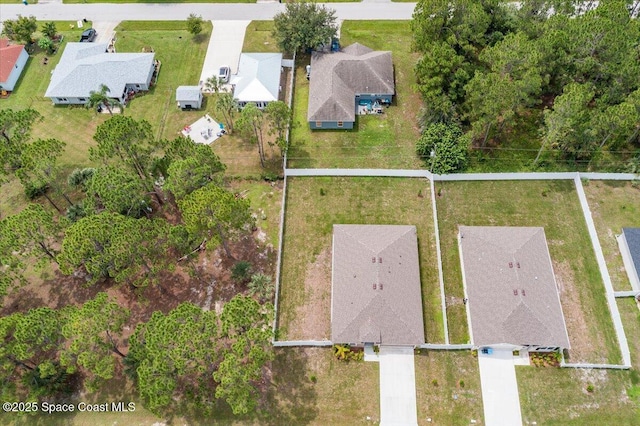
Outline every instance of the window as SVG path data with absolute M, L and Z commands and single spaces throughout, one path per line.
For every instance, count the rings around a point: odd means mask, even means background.
M 84 98 L 79 98 L 80 103 L 81 102 L 85 102 L 87 100 Z
M 60 102 L 67 102 L 67 98 L 58 98 L 56 99 Z
M 321 128 L 322 126 L 322 122 L 320 121 L 316 121 L 315 125 L 316 125 L 317 128 Z
M 343 127 L 343 121 L 338 121 L 337 124 L 338 127 L 341 128 Z

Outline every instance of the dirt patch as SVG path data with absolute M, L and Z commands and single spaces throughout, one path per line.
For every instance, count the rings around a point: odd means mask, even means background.
M 596 362 L 592 357 L 598 352 L 593 346 L 590 340 L 590 334 L 583 307 L 580 302 L 579 296 L 579 292 L 576 286 L 573 270 L 567 262 L 553 262 L 554 272 L 560 295 L 561 304 L 571 346 L 568 362 Z M 601 358 L 600 362 L 606 362 L 606 358 Z
M 294 340 L 321 340 L 330 339 L 331 265 L 331 249 L 328 247 L 321 251 L 313 263 L 308 266 L 305 276 L 304 285 L 305 303 L 297 307 L 295 313 L 295 318 L 290 327 L 289 339 Z

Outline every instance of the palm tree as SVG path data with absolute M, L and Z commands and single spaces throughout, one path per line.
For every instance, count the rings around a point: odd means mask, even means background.
M 210 76 L 206 81 L 204 87 L 205 85 L 205 90 L 206 90 L 213 93 L 219 93 L 222 87 L 222 83 L 218 77 L 216 76 Z
M 86 104 L 88 108 L 96 108 L 100 105 L 104 105 L 107 109 L 110 115 L 113 115 L 112 108 L 112 99 L 107 96 L 107 94 L 110 90 L 106 85 L 102 84 L 100 86 L 100 91 L 91 91 L 89 99 L 87 104 Z

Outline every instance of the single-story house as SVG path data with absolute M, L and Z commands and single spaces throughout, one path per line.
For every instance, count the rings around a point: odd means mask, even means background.
M 308 121 L 311 129 L 353 129 L 356 113 L 366 113 L 374 104 L 381 111 L 381 106 L 390 104 L 395 93 L 394 72 L 391 51 L 376 51 L 355 42 L 338 52 L 312 52 L 309 77 L 310 81 L 308 108 Z
M 176 100 L 179 108 L 184 110 L 193 109 L 200 109 L 202 105 L 203 97 L 201 90 L 199 86 L 179 86 L 176 90 Z
M 279 53 L 241 53 L 238 68 L 238 73 L 232 77 L 230 83 L 233 88 L 233 94 L 239 106 L 242 107 L 249 103 L 255 103 L 258 108 L 262 109 L 266 107 L 269 102 L 278 101 L 281 88 L 280 80 L 283 69 L 282 64 L 283 55 Z
M 472 345 L 476 348 L 492 347 L 523 351 L 558 351 L 568 349 L 570 345 L 559 294 L 543 227 L 459 226 L 458 238 L 468 321 Z
M 640 291 L 640 278 L 639 274 L 640 270 L 640 228 L 623 228 L 622 233 L 617 238 L 624 265 L 633 290 L 637 292 Z
M 417 346 L 425 343 L 416 226 L 400 225 L 333 225 L 331 312 L 331 339 L 334 344 L 346 344 L 361 346 L 372 344 Z
M 13 91 L 16 84 L 28 60 L 29 56 L 24 46 L 19 44 L 10 44 L 8 39 L 0 39 L 0 90 L 9 91 Z
M 153 53 L 107 53 L 107 43 L 88 43 L 70 42 L 66 46 L 58 64 L 52 73 L 51 80 L 45 95 L 52 100 L 54 104 L 87 104 L 91 91 L 99 91 L 102 85 L 106 85 L 109 89 L 107 96 L 123 104 L 127 101 L 128 97 L 136 92 L 149 90 L 154 73 L 156 64 Z

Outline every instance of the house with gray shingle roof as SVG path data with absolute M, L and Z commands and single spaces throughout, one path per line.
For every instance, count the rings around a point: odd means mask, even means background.
M 394 225 L 333 225 L 331 312 L 331 339 L 333 343 L 360 346 L 365 344 L 404 345 L 416 346 L 425 343 L 416 226 Z
M 363 45 L 355 43 L 337 52 L 313 52 L 311 57 L 310 82 L 308 108 L 308 121 L 311 129 L 353 129 L 356 113 L 368 111 L 366 105 L 376 104 L 381 106 L 390 104 L 395 93 L 394 74 L 391 51 L 375 51 Z
M 570 345 L 559 294 L 543 227 L 534 227 L 459 226 L 458 236 L 467 314 L 472 344 L 476 347 L 502 347 L 514 350 L 553 351 L 568 349 Z
M 184 110 L 196 109 L 200 109 L 202 105 L 203 97 L 200 86 L 179 86 L 176 90 L 176 100 L 178 107 Z
M 640 291 L 640 278 L 639 274 L 640 270 L 640 228 L 623 228 L 622 233 L 617 238 L 624 265 L 633 290 L 637 292 Z
M 67 44 L 58 64 L 52 73 L 50 83 L 45 94 L 55 104 L 86 104 L 91 92 L 100 90 L 101 85 L 106 85 L 109 89 L 107 95 L 121 103 L 125 103 L 130 93 L 149 90 L 155 67 L 154 53 L 107 53 L 107 43 L 74 43 Z

